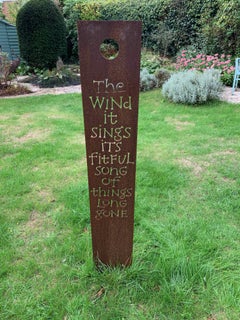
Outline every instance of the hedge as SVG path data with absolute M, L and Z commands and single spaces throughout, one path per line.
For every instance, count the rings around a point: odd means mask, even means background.
M 240 35 L 238 32 L 240 25 L 239 13 L 240 9 L 240 1 L 230 0 L 144 0 L 141 1 L 137 0 L 126 1 L 114 0 L 103 1 L 66 0 L 63 10 L 68 29 L 68 35 L 73 47 L 73 54 L 77 57 L 77 39 L 76 22 L 78 19 L 87 20 L 141 20 L 143 25 L 142 36 L 142 46 L 155 51 L 162 55 L 175 56 L 179 50 L 188 46 L 194 46 L 199 51 L 209 54 L 217 53 L 222 53 L 234 55 L 240 53 Z

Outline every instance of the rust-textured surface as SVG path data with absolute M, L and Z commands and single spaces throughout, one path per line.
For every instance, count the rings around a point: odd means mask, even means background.
M 141 45 L 141 22 L 113 21 L 78 21 L 79 49 L 82 91 L 87 157 L 90 204 L 93 253 L 94 260 L 97 265 L 101 263 L 112 266 L 121 265 L 126 266 L 131 264 L 132 258 L 134 214 L 135 176 L 136 168 L 136 154 L 139 84 L 140 53 Z M 101 44 L 107 39 L 106 43 L 115 41 L 118 45 L 119 50 L 115 58 L 104 57 L 100 51 Z

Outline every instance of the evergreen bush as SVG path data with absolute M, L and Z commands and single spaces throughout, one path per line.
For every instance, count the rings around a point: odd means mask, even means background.
M 222 84 L 220 78 L 220 71 L 218 70 L 211 69 L 201 72 L 195 70 L 191 70 L 180 72 L 173 74 L 169 80 L 163 85 L 162 90 L 163 96 L 176 103 L 180 103 L 193 105 L 198 104 L 202 104 L 210 100 L 218 99 L 222 89 Z
M 17 20 L 16 22 L 19 39 L 21 57 L 32 67 L 53 69 L 59 57 L 64 58 L 66 57 L 66 29 L 63 17 L 60 11 L 53 1 L 49 0 L 29 0 L 20 10 L 17 16 Z

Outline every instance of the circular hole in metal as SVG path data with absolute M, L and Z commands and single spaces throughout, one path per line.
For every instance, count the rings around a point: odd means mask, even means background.
M 117 42 L 113 39 L 105 39 L 100 46 L 100 52 L 103 57 L 108 60 L 112 60 L 116 58 L 118 56 L 119 50 L 119 46 Z

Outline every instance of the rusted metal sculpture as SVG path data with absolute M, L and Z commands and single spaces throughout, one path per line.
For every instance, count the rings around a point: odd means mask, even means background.
M 82 91 L 87 157 L 92 233 L 93 255 L 96 265 L 103 264 L 113 266 L 127 266 L 132 263 L 134 211 L 137 128 L 139 89 L 139 80 L 141 37 L 141 22 L 117 21 L 78 21 L 79 49 Z

